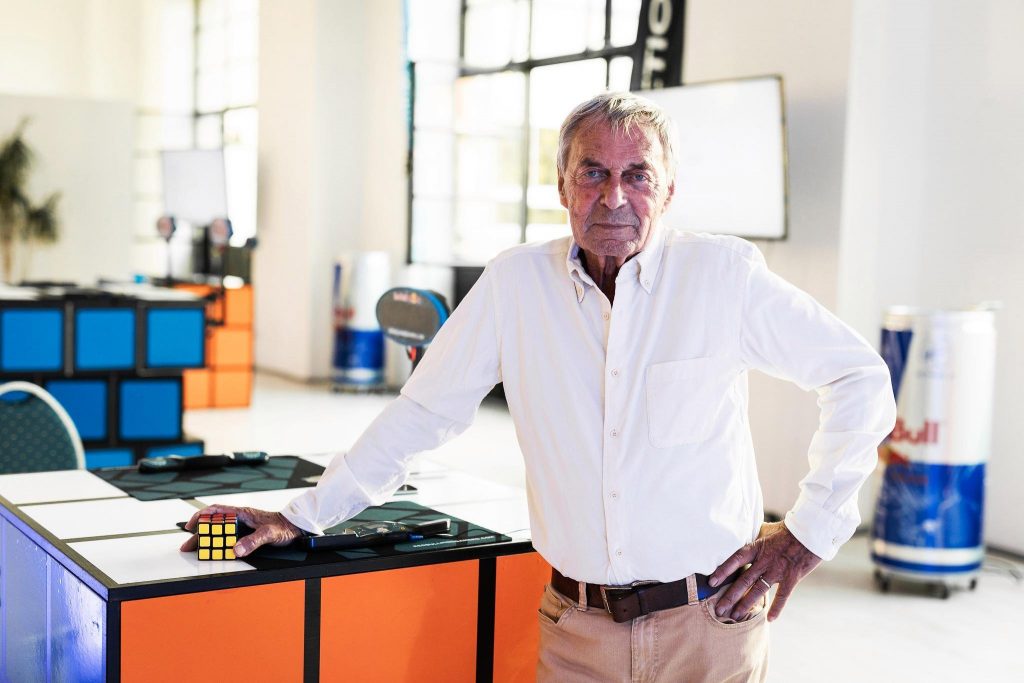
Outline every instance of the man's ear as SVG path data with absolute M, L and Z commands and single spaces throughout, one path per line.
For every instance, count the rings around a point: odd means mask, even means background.
M 558 176 L 557 186 L 561 205 L 568 209 L 568 204 L 567 199 L 565 194 L 564 183 L 564 178 L 560 172 Z

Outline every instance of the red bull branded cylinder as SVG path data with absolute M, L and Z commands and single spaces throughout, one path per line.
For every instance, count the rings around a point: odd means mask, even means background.
M 890 369 L 899 412 L 896 426 L 880 450 L 885 469 L 874 517 L 871 552 L 883 589 L 888 588 L 887 575 L 938 584 L 948 597 L 948 585 L 968 584 L 973 587 L 984 558 L 982 531 L 986 463 L 990 456 L 994 389 L 996 336 L 994 314 L 991 310 L 951 311 L 925 311 L 894 307 L 885 313 L 880 350 Z
M 382 387 L 384 383 L 385 346 L 383 333 L 376 318 L 376 302 L 390 286 L 390 261 L 387 252 L 361 252 L 348 257 L 339 259 L 335 266 L 334 279 L 334 323 L 333 384 L 335 389 L 357 391 Z

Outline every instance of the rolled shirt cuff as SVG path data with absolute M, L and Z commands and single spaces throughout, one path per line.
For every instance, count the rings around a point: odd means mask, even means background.
M 313 534 L 322 534 L 324 530 L 354 516 L 375 503 L 355 477 L 348 465 L 344 454 L 340 454 L 333 460 L 316 487 L 309 489 L 292 500 L 281 512 L 285 518 L 298 527 Z
M 838 514 L 825 509 L 801 495 L 794 507 L 785 515 L 785 523 L 790 532 L 809 550 L 825 561 L 833 559 L 841 546 L 851 538 L 859 523 L 859 515 L 855 511 L 853 516 Z M 853 507 L 856 511 L 855 498 Z

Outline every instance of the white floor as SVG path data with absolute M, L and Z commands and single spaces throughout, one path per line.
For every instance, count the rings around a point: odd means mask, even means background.
M 1024 586 L 1002 571 L 984 572 L 976 592 L 956 592 L 949 600 L 941 600 L 910 590 L 881 594 L 873 587 L 865 537 L 857 537 L 844 547 L 834 561 L 824 564 L 801 584 L 782 617 L 772 624 L 771 682 L 775 683 L 950 682 L 1024 681 Z M 388 401 L 390 397 L 331 394 L 326 387 L 304 385 L 258 374 L 253 403 L 250 409 L 190 411 L 185 417 L 185 432 L 206 440 L 208 452 L 253 449 L 279 454 L 306 454 L 345 450 Z M 523 487 L 524 477 L 513 426 L 503 405 L 484 403 L 472 428 L 431 455 L 432 459 L 501 483 Z

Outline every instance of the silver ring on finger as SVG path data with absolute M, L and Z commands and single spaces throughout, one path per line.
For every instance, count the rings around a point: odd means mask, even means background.
M 766 589 L 770 591 L 772 587 L 772 584 L 765 580 L 762 575 L 758 580 L 765 585 Z

